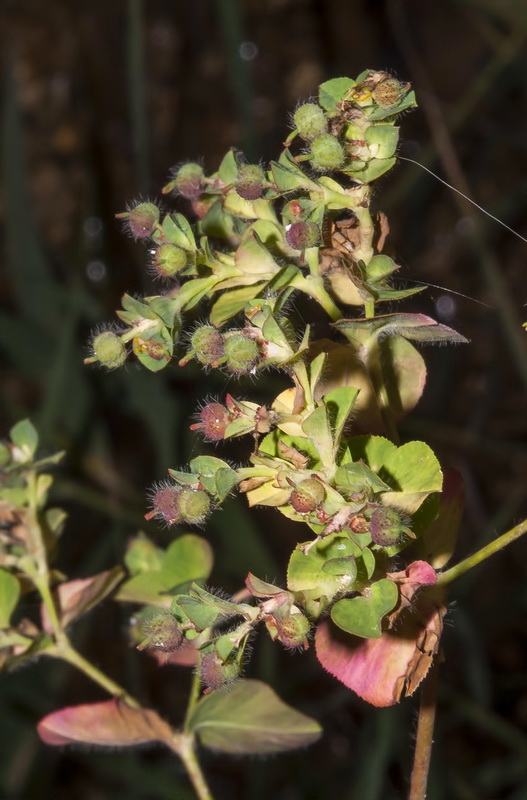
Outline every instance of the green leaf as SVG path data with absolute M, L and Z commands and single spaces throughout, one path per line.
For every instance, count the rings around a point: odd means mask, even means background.
M 362 169 L 358 170 L 349 168 L 340 170 L 343 173 L 350 176 L 355 180 L 357 180 L 365 184 L 377 179 L 384 174 L 394 166 L 396 162 L 396 157 L 382 159 L 380 158 L 374 158 Z
M 347 441 L 349 451 L 351 456 L 354 461 L 364 460 L 375 473 L 378 473 L 390 453 L 396 452 L 397 448 L 392 442 L 385 438 L 380 436 L 365 435 L 350 437 Z
M 404 111 L 417 106 L 417 104 L 414 91 L 409 91 L 397 106 L 387 109 L 378 108 L 374 111 L 372 106 L 372 110 L 367 112 L 368 118 L 372 121 L 387 119 L 393 116 L 394 117 Z
M 210 605 L 205 604 L 196 598 L 184 595 L 177 595 L 172 602 L 171 609 L 178 618 L 181 618 L 177 611 L 183 610 L 183 620 L 186 617 L 196 626 L 197 631 L 202 631 L 214 625 L 222 614 L 221 610 Z
M 288 435 L 277 429 L 276 429 L 264 437 L 259 446 L 259 452 L 264 455 L 268 454 L 275 457 L 282 458 L 283 456 L 278 444 L 279 440 L 288 446 L 295 448 L 308 457 L 310 469 L 317 469 L 321 466 L 320 455 L 316 445 L 310 438 L 306 437 Z
M 9 627 L 11 615 L 16 607 L 20 595 L 21 589 L 18 579 L 6 570 L 0 567 L 0 629 Z
M 384 491 L 390 491 L 390 486 L 386 483 L 371 469 L 361 460 L 356 462 L 349 462 L 339 467 L 335 475 L 335 484 L 337 488 L 343 490 L 347 493 L 353 493 L 360 492 L 366 488 L 376 493 Z
M 345 598 L 336 602 L 331 610 L 331 617 L 337 626 L 349 633 L 365 638 L 379 638 L 382 634 L 381 622 L 384 616 L 394 608 L 398 600 L 398 590 L 396 584 L 388 579 L 381 579 L 370 586 L 367 590 L 367 595 L 351 598 Z
M 326 407 L 333 431 L 334 447 L 337 449 L 346 424 L 349 418 L 359 391 L 355 388 L 347 386 L 343 386 L 329 392 L 324 395 L 324 404 Z
M 309 416 L 305 418 L 301 425 L 302 429 L 306 435 L 314 444 L 323 465 L 329 467 L 333 461 L 333 454 L 334 442 L 328 418 L 327 410 L 325 406 L 321 405 L 312 412 Z
M 210 323 L 218 327 L 237 314 L 244 310 L 247 302 L 258 296 L 265 283 L 260 282 L 227 291 L 220 295 L 214 304 L 211 311 L 209 318 Z
M 348 95 L 350 89 L 356 85 L 355 81 L 349 78 L 343 77 L 332 79 L 320 85 L 319 90 L 319 104 L 327 111 L 331 113 L 338 111 L 337 105 Z
M 201 699 L 196 705 L 188 722 L 188 730 L 196 734 L 204 746 L 217 751 L 235 754 L 265 754 L 279 752 L 305 746 L 317 740 L 321 734 L 321 729 L 316 721 L 283 703 L 269 686 L 257 680 L 241 680 L 228 690 L 216 691 Z
M 191 250 L 196 250 L 196 243 L 192 229 L 188 221 L 182 214 L 177 213 L 165 216 L 162 225 L 163 235 L 166 240 L 184 249 Z
M 212 549 L 206 540 L 194 534 L 185 534 L 174 541 L 167 549 L 162 560 L 161 569 L 146 571 L 133 577 L 120 586 L 117 595 L 117 600 L 169 607 L 175 590 L 181 585 L 208 578 L 212 569 L 213 559 Z
M 38 434 L 35 428 L 28 418 L 18 422 L 11 428 L 9 433 L 12 443 L 24 453 L 24 460 L 31 460 L 35 454 L 38 444 Z
M 384 462 L 381 472 L 381 478 L 391 485 L 396 491 L 383 494 L 383 500 L 387 505 L 395 507 L 410 514 L 414 513 L 428 495 L 432 492 L 441 491 L 443 478 L 439 462 L 430 447 L 422 442 L 415 441 L 407 443 L 388 454 Z
M 367 280 L 371 282 L 377 282 L 387 277 L 399 268 L 391 258 L 385 255 L 379 254 L 374 256 L 365 267 L 366 275 Z
M 134 315 L 134 321 L 138 321 L 144 319 L 156 320 L 157 316 L 155 312 L 149 308 L 147 304 L 141 301 L 140 301 L 128 294 L 124 294 L 121 301 L 124 310 Z
M 292 552 L 288 567 L 287 578 L 287 588 L 293 592 L 309 592 L 314 599 L 324 597 L 331 599 L 338 593 L 351 590 L 357 575 L 357 564 L 349 562 L 350 573 L 336 573 L 324 569 L 325 564 L 335 559 L 346 559 L 351 556 L 355 557 L 361 554 L 357 547 L 345 534 L 332 534 L 319 541 L 305 554 L 299 546 Z
M 217 275 L 213 275 L 203 278 L 194 278 L 187 281 L 180 288 L 177 295 L 178 306 L 182 310 L 190 310 L 195 306 L 213 289 L 220 279 Z
M 391 125 L 384 124 L 384 125 L 371 126 L 367 128 L 364 135 L 373 156 L 377 159 L 389 159 L 393 157 L 395 153 L 399 137 L 399 129 Z
M 149 306 L 157 315 L 168 328 L 174 328 L 179 321 L 178 318 L 179 304 L 175 297 L 165 296 L 161 296 L 150 299 Z M 178 329 L 181 327 L 177 325 Z
M 224 157 L 218 169 L 218 176 L 225 185 L 230 185 L 236 181 L 238 173 L 238 165 L 235 150 L 231 149 Z

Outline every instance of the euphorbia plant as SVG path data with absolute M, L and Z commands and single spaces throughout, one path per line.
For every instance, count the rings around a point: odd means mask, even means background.
M 412 89 L 384 72 L 365 71 L 355 80 L 340 77 L 321 85 L 317 100 L 298 105 L 282 155 L 266 169 L 230 150 L 215 173 L 207 176 L 197 162 L 176 168 L 163 193 L 180 195 L 192 204 L 193 224 L 181 213 L 165 213 L 153 202 L 138 202 L 120 215 L 132 236 L 147 243 L 151 271 L 162 281 L 163 292 L 139 299 L 125 294 L 116 324 L 93 335 L 89 359 L 113 370 L 134 356 L 151 372 L 195 361 L 206 370 L 221 370 L 232 378 L 227 395 L 204 402 L 190 427 L 208 443 L 246 436 L 246 462 L 240 466 L 205 452 L 152 488 L 147 519 L 157 518 L 164 528 L 205 527 L 209 516 L 236 490 L 245 495 L 250 506 L 271 506 L 297 525 L 298 541 L 289 558 L 283 587 L 249 573 L 233 598 L 205 586 L 212 569 L 212 548 L 200 534 L 184 532 L 163 550 L 142 534 L 131 540 L 125 558 L 128 576 L 117 570 L 83 581 L 59 583 L 46 558 L 54 526 L 43 506 L 47 483 L 33 459 L 36 444 L 31 426 L 15 427 L 6 457 L 4 500 L 27 534 L 7 537 L 0 575 L 8 601 L 2 645 L 6 667 L 39 652 L 63 658 L 81 668 L 117 698 L 106 703 L 62 709 L 41 721 L 39 733 L 49 744 L 77 741 L 124 745 L 160 739 L 182 757 L 200 799 L 211 797 L 195 756 L 195 741 L 222 751 L 260 753 L 283 750 L 316 740 L 318 723 L 283 704 L 266 684 L 242 679 L 248 641 L 259 626 L 286 649 L 306 649 L 314 642 L 319 663 L 340 681 L 374 706 L 387 706 L 416 691 L 438 652 L 448 582 L 490 553 L 487 549 L 445 572 L 438 572 L 451 557 L 462 504 L 462 490 L 455 474 L 445 480 L 436 456 L 425 442 L 400 442 L 396 422 L 415 406 L 423 390 L 427 371 L 415 344 L 466 342 L 461 334 L 421 313 L 384 313 L 383 304 L 407 298 L 423 288 L 396 289 L 391 281 L 399 266 L 383 251 L 389 228 L 384 214 L 371 212 L 372 184 L 396 164 L 397 116 L 416 104 Z M 110 593 L 120 602 L 137 604 L 131 631 L 138 649 L 152 653 L 160 662 L 193 665 L 195 677 L 183 728 L 173 730 L 154 710 L 144 708 L 75 652 L 64 629 L 83 611 Z M 42 628 L 8 625 L 24 575 L 40 593 L 43 601 Z M 335 337 L 319 339 L 293 322 L 290 299 L 303 293 L 329 318 Z M 427 740 L 420 737 L 411 800 L 425 795 Z M 277 397 L 265 397 L 264 370 L 280 370 L 287 384 Z M 242 397 L 237 384 L 246 375 L 264 387 L 258 403 Z M 492 545 L 494 550 L 524 531 L 520 526 Z M 28 453 L 20 457 L 20 431 L 31 440 Z

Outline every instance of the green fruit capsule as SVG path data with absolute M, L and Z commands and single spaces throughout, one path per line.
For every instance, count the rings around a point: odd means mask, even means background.
M 160 218 L 160 213 L 159 209 L 155 204 L 148 202 L 144 202 L 138 204 L 128 212 L 121 213 L 116 215 L 117 219 L 124 219 L 130 232 L 136 239 L 149 238 L 155 230 Z
M 314 103 L 307 103 L 298 107 L 295 112 L 293 118 L 294 125 L 301 137 L 308 141 L 323 133 L 327 130 L 327 119 L 322 108 Z
M 187 264 L 187 254 L 185 250 L 171 243 L 164 243 L 159 246 L 154 255 L 152 265 L 155 273 L 162 278 L 172 278 L 176 276 L 180 270 L 184 268 Z
M 197 199 L 204 192 L 204 183 L 203 181 L 204 175 L 202 167 L 198 163 L 190 162 L 180 167 L 176 174 L 173 182 L 169 186 L 173 187 L 185 198 L 191 200 Z
M 189 524 L 194 524 L 199 525 L 204 523 L 210 511 L 211 507 L 210 496 L 203 490 L 196 490 L 188 488 L 184 488 L 179 491 L 178 498 L 178 508 L 181 522 Z
M 343 166 L 345 159 L 345 152 L 343 147 L 335 135 L 324 133 L 314 138 L 311 144 L 311 164 L 317 170 L 321 171 L 337 169 Z
M 208 366 L 213 366 L 224 356 L 224 342 L 223 335 L 213 326 L 206 325 L 198 328 L 194 331 L 191 337 L 191 347 L 195 354 L 196 359 L 201 363 Z
M 265 174 L 262 168 L 257 165 L 246 164 L 241 166 L 238 171 L 237 179 L 235 185 L 237 194 L 244 199 L 250 201 L 257 199 L 262 196 L 265 186 Z
M 236 374 L 246 374 L 252 371 L 256 365 L 259 353 L 258 346 L 255 340 L 249 338 L 242 333 L 234 332 L 226 337 L 224 348 L 226 366 L 232 372 Z
M 101 364 L 109 369 L 115 369 L 123 365 L 126 360 L 127 354 L 125 345 L 117 334 L 111 331 L 105 331 L 93 337 L 92 346 L 94 356 Z

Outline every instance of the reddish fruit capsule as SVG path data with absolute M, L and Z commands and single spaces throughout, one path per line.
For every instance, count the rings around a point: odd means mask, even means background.
M 218 441 L 224 438 L 225 431 L 231 419 L 228 409 L 220 403 L 213 402 L 208 404 L 202 408 L 199 414 L 200 422 L 197 426 L 192 426 L 193 429 L 200 429 L 205 437 L 211 441 Z
M 320 240 L 320 229 L 316 223 L 303 221 L 299 221 L 291 224 L 286 231 L 286 240 L 290 247 L 299 251 L 303 251 L 307 248 L 316 246 Z
M 294 510 L 300 513 L 309 513 L 315 510 L 325 500 L 325 490 L 323 485 L 315 478 L 310 478 L 300 482 L 296 488 L 292 492 L 289 501 Z
M 244 199 L 250 201 L 257 199 L 262 196 L 265 186 L 265 174 L 262 168 L 257 165 L 252 165 L 249 164 L 240 166 L 235 184 L 236 192 Z

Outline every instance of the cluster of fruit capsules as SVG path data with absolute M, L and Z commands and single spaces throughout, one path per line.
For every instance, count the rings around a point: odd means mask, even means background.
M 190 347 L 186 355 L 180 360 L 179 365 L 183 366 L 194 358 L 206 367 L 216 367 L 223 366 L 234 375 L 242 375 L 252 373 L 258 364 L 260 353 L 258 343 L 242 329 L 235 329 L 223 332 L 211 325 L 204 325 L 196 328 L 190 336 Z

